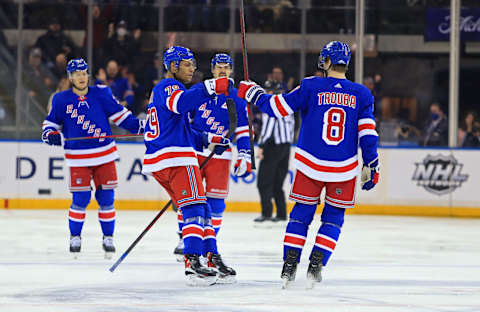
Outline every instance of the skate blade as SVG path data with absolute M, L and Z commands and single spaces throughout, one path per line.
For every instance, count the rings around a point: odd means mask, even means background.
M 114 253 L 112 252 L 105 252 L 104 258 L 108 260 L 112 259 Z
M 237 283 L 236 277 L 231 275 L 226 276 L 222 277 L 221 276 L 217 279 L 216 283 L 219 284 L 232 284 Z
M 186 276 L 186 282 L 188 286 L 197 287 L 202 287 L 214 285 L 217 281 L 217 277 L 216 276 L 208 277 L 200 277 L 193 274 Z
M 282 289 L 287 289 L 288 286 L 290 282 L 288 278 L 282 278 Z

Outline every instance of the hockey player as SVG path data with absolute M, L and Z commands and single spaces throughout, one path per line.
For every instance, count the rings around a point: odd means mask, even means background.
M 230 147 L 230 141 L 222 136 L 211 133 L 195 131 L 191 128 L 188 117 L 188 112 L 198 109 L 199 106 L 220 94 L 227 94 L 232 82 L 226 77 L 207 80 L 202 84 L 202 88 L 193 88 L 187 91 L 183 83 L 190 83 L 195 69 L 194 55 L 189 49 L 178 46 L 173 46 L 165 51 L 163 61 L 167 73 L 166 78 L 156 85 L 153 90 L 148 108 L 146 129 L 144 137 L 146 148 L 142 172 L 153 176 L 167 191 L 178 209 L 182 210 L 184 223 L 182 231 L 185 246 L 184 250 L 185 272 L 188 285 L 210 285 L 216 282 L 219 267 L 209 268 L 201 263 L 199 257 L 206 252 L 217 256 L 216 235 L 211 223 L 210 212 L 208 208 L 197 157 L 195 150 L 209 147 L 217 154 L 221 154 Z
M 307 235 L 308 228 L 313 218 L 317 206 L 320 202 L 321 189 L 326 188 L 325 204 L 321 217 L 322 224 L 319 229 L 310 257 L 307 275 L 311 288 L 317 282 L 321 282 L 321 270 L 327 263 L 337 243 L 344 220 L 345 209 L 354 208 L 354 200 L 358 163 L 358 142 L 362 150 L 363 166 L 361 177 L 361 187 L 365 190 L 371 190 L 378 181 L 379 169 L 377 150 L 378 137 L 376 132 L 373 111 L 373 97 L 367 88 L 346 79 L 346 73 L 351 54 L 348 45 L 336 40 L 325 45 L 320 53 L 318 67 L 326 72 L 326 78 L 314 77 L 305 78 L 298 87 L 287 94 L 267 95 L 261 87 L 252 82 L 241 82 L 239 89 L 239 96 L 253 103 L 270 116 L 283 117 L 300 110 L 302 117 L 302 123 L 295 158 L 296 173 L 289 198 L 296 203 L 291 213 L 284 240 L 284 263 L 281 275 L 284 287 L 295 278 L 296 270 Z
M 54 95 L 51 109 L 43 124 L 42 140 L 49 145 L 64 146 L 66 163 L 69 168 L 69 187 L 73 197 L 72 204 L 69 211 L 70 251 L 76 255 L 81 251 L 81 233 L 85 217 L 85 211 L 91 199 L 91 180 L 93 179 L 96 188 L 95 197 L 99 205 L 98 215 L 103 234 L 103 248 L 109 258 L 114 251 L 113 238 L 115 222 L 114 189 L 117 185 L 117 178 L 115 161 L 118 157 L 117 149 L 115 143 L 111 138 L 68 141 L 64 143 L 63 138 L 90 136 L 94 137 L 112 135 L 109 121 L 135 134 L 143 133 L 145 122 L 136 118 L 114 98 L 110 89 L 105 86 L 89 86 L 88 64 L 82 59 L 72 59 L 67 66 L 67 72 L 73 88 Z
M 237 127 L 234 133 L 228 133 L 228 137 L 236 137 L 238 154 L 234 167 L 234 174 L 238 177 L 246 177 L 251 173 L 250 150 L 248 120 L 245 101 L 237 97 L 237 90 L 233 88 L 228 96 L 221 94 L 205 102 L 191 113 L 192 126 L 195 130 L 220 135 L 227 133 L 229 125 L 228 113 L 226 103 L 227 98 L 233 99 L 236 105 L 237 117 Z M 217 236 L 220 229 L 225 208 L 225 199 L 228 194 L 228 187 L 232 154 L 231 150 L 228 150 L 221 155 L 215 155 L 201 171 L 202 177 L 205 181 L 207 202 L 211 211 L 213 227 Z M 224 53 L 218 53 L 211 59 L 211 70 L 214 78 L 231 77 L 233 62 L 230 56 Z M 183 220 L 181 209 L 178 209 L 178 216 L 180 241 L 174 252 L 178 257 L 183 255 L 183 242 L 181 235 Z M 210 153 L 208 149 L 197 150 L 198 160 L 201 165 Z M 209 265 L 213 266 L 212 261 L 216 260 L 219 264 L 223 263 L 219 255 L 210 254 L 206 255 Z M 232 277 L 236 274 L 234 270 L 228 270 L 221 264 L 220 275 Z M 193 86 L 192 89 L 205 87 L 202 82 Z

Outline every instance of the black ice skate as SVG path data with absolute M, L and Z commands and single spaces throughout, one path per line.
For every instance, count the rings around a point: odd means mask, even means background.
M 75 260 L 76 259 L 81 250 L 81 237 L 79 236 L 71 236 L 70 239 L 70 251 L 74 256 Z
M 218 272 L 218 278 L 217 283 L 221 283 L 225 284 L 230 283 L 235 283 L 236 281 L 236 271 L 232 268 L 227 266 L 223 261 L 220 255 L 221 254 L 214 254 L 210 251 L 207 255 L 208 267 L 213 269 Z
M 186 254 L 188 255 L 184 255 L 185 267 L 185 273 L 186 277 L 187 285 L 192 286 L 209 286 L 215 284 L 217 279 L 217 273 L 216 271 L 201 264 L 199 256 L 191 254 Z
M 184 258 L 183 255 L 184 246 L 184 242 L 182 237 L 182 233 L 178 233 L 179 237 L 179 240 L 178 244 L 174 250 L 174 255 L 175 255 L 178 262 L 182 262 Z
M 111 259 L 113 254 L 116 250 L 113 244 L 113 237 L 111 236 L 103 236 L 103 243 L 102 245 L 105 252 L 105 259 Z
M 306 286 L 310 289 L 314 287 L 315 283 L 320 283 L 322 280 L 321 272 L 323 265 L 323 261 L 324 255 L 318 250 L 316 250 L 312 252 L 310 263 L 308 267 L 307 274 L 308 286 Z
M 282 287 L 283 289 L 287 288 L 288 284 L 293 281 L 295 280 L 297 265 L 298 251 L 294 249 L 290 249 L 287 253 L 286 259 L 285 259 L 281 275 L 282 281 Z

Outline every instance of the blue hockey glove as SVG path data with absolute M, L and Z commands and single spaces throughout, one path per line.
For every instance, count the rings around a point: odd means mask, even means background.
M 238 90 L 238 97 L 239 97 L 246 100 L 246 101 L 250 103 L 255 104 L 257 100 L 260 95 L 265 93 L 265 90 L 253 81 L 241 81 Z
M 212 97 L 221 94 L 229 95 L 230 90 L 233 88 L 233 83 L 234 85 L 233 79 L 225 77 L 222 77 L 218 78 L 208 79 L 204 81 L 204 86 L 207 93 Z
M 242 149 L 238 151 L 238 155 L 237 160 L 234 166 L 234 175 L 238 177 L 246 177 L 250 175 L 252 171 L 251 160 L 251 154 L 250 150 L 249 150 Z
M 363 190 L 369 190 L 373 188 L 378 182 L 379 178 L 379 169 L 378 158 L 376 158 L 367 165 L 364 165 L 362 169 L 361 178 L 361 186 Z
M 60 132 L 58 131 L 54 131 L 50 129 L 48 129 L 42 133 L 42 141 L 50 145 L 55 145 L 59 146 L 63 145 L 62 142 L 62 136 Z
M 216 135 L 212 133 L 204 132 L 202 134 L 203 146 L 214 152 L 215 154 L 220 155 L 226 150 L 231 147 L 230 146 L 230 141 L 229 139 L 222 136 Z

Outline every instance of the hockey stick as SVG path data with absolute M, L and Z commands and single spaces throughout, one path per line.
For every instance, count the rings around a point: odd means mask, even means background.
M 117 135 L 99 136 L 95 137 L 91 136 L 81 137 L 77 137 L 64 139 L 64 141 L 74 141 L 78 140 L 97 139 L 116 138 L 131 138 L 141 136 L 143 136 L 143 134 L 127 134 L 125 135 Z
M 242 50 L 243 61 L 244 75 L 244 80 L 247 81 L 249 80 L 247 52 L 246 38 L 245 29 L 244 6 L 244 0 L 240 0 L 240 26 L 241 30 Z M 254 148 L 253 126 L 252 123 L 253 118 L 252 116 L 253 112 L 253 108 L 252 103 L 247 103 L 247 112 L 248 118 L 249 134 L 251 154 L 251 161 L 252 169 L 256 169 L 255 161 Z
M 109 271 L 113 273 L 118 266 L 126 257 L 137 244 L 156 222 L 170 206 L 172 202 L 171 198 L 164 207 L 160 211 L 150 223 L 143 231 L 128 248 L 120 257 L 110 268 Z M 235 133 L 236 128 L 237 124 L 237 116 L 235 103 L 232 99 L 228 98 L 227 101 L 227 107 L 229 118 L 229 128 L 228 133 Z M 200 166 L 200 169 L 204 168 L 210 159 L 214 156 L 213 150 L 205 160 L 204 160 Z

